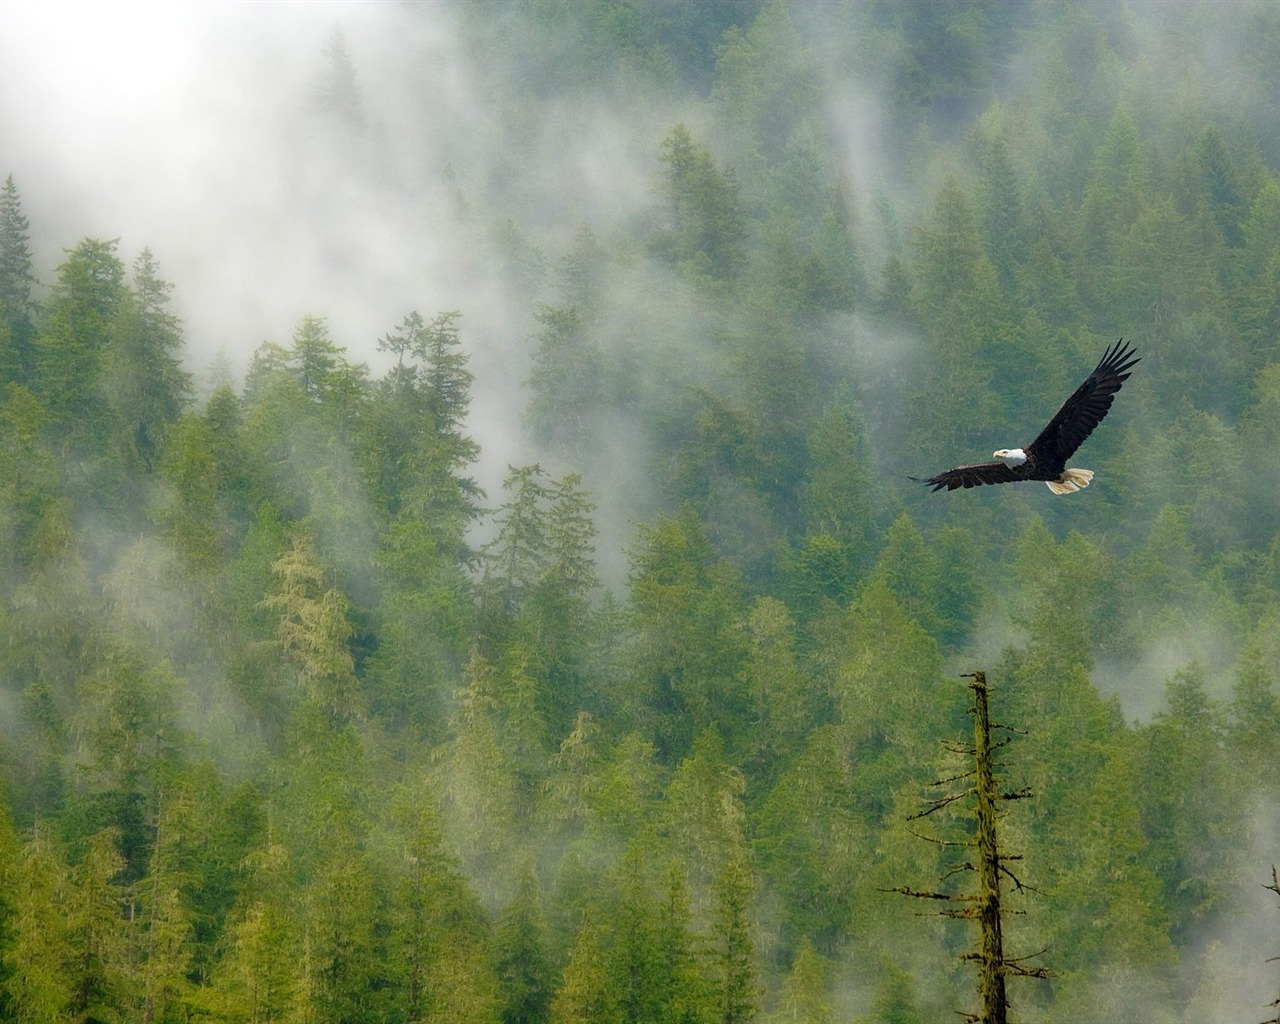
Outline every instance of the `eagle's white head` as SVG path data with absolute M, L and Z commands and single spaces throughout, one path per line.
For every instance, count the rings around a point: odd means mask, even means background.
M 993 456 L 1003 462 L 1010 467 L 1015 467 L 1024 464 L 1027 460 L 1027 456 L 1024 450 L 1020 448 L 1012 449 L 1001 449 L 994 452 Z

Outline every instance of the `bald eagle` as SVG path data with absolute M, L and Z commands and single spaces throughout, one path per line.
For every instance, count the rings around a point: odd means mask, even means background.
M 931 486 L 934 491 L 1029 480 L 1043 480 L 1054 494 L 1067 494 L 1088 486 L 1094 475 L 1091 470 L 1066 467 L 1066 462 L 1106 415 L 1115 396 L 1139 359 L 1133 355 L 1134 349 L 1121 340 L 1108 349 L 1095 369 L 1066 401 L 1034 441 L 1023 448 L 999 449 L 992 454 L 999 461 L 959 466 L 925 480 L 911 479 Z

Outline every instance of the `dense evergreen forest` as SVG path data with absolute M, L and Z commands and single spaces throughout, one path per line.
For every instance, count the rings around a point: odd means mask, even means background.
M 999 755 L 1008 784 L 1032 791 L 999 820 L 1024 893 L 1009 884 L 1005 944 L 1053 975 L 1009 981 L 1016 1019 L 1061 1023 L 1259 1021 L 1280 990 L 1280 916 L 1268 891 L 1280 839 L 1280 6 L 1261 4 L 496 0 L 401 9 L 400 60 L 375 67 L 342 31 L 312 41 L 310 92 L 280 137 L 317 227 L 335 251 L 375 196 L 406 212 L 400 246 L 446 247 L 456 292 L 362 312 L 385 325 L 374 337 L 340 337 L 331 310 L 315 308 L 240 364 L 197 349 L 163 250 L 99 237 L 50 238 L 42 180 L 7 177 L 0 205 L 0 1020 L 65 1024 L 920 1024 L 975 1007 L 971 929 L 886 890 L 968 884 L 951 848 L 913 835 L 930 784 L 959 771 L 948 746 L 973 735 L 962 672 L 987 672 L 994 718 L 1021 731 Z M 1106 421 L 1072 462 L 1098 473 L 1089 490 L 1058 498 L 1038 483 L 934 494 L 909 481 L 1026 442 L 1120 336 L 1143 357 Z M 393 159 L 405 133 L 437 131 L 441 99 L 407 71 L 448 52 L 476 98 L 475 117 L 432 159 Z M 933 836 L 959 842 L 971 828 L 963 800 L 931 817 Z M 611 146 L 641 154 L 614 182 Z M 362 256 L 330 254 L 354 276 Z

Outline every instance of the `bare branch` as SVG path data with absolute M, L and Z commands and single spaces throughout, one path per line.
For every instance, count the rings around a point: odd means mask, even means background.
M 913 890 L 905 886 L 889 888 L 877 887 L 879 891 L 887 893 L 897 893 L 917 898 L 941 900 L 954 900 L 960 898 L 946 894 Z
M 968 862 L 951 867 L 942 877 L 943 881 L 957 874 L 967 871 L 974 872 L 977 870 L 976 866 Z
M 969 790 L 964 792 L 952 794 L 933 801 L 922 811 L 912 815 L 908 816 L 907 821 L 916 820 L 926 816 L 951 804 L 968 796 L 973 791 Z
M 939 780 L 929 784 L 930 787 L 936 787 L 946 785 L 955 782 L 974 777 L 974 771 L 970 770 L 948 778 Z
M 917 832 L 909 828 L 906 830 L 912 835 L 923 840 L 942 846 L 958 846 L 971 847 L 974 845 L 972 840 L 957 841 L 953 840 L 943 840 Z

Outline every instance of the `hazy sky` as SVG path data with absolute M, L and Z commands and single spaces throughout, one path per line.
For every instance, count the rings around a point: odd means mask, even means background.
M 374 344 L 409 312 L 462 311 L 462 334 L 477 380 L 472 428 L 485 451 L 482 481 L 492 492 L 507 463 L 525 459 L 519 422 L 535 299 L 552 299 L 514 289 L 489 247 L 496 222 L 510 216 L 554 261 L 583 222 L 604 227 L 653 199 L 649 186 L 659 142 L 682 112 L 662 106 L 619 110 L 614 96 L 559 97 L 531 117 L 493 103 L 492 69 L 461 48 L 456 5 L 440 3 L 253 3 L 0 3 L 0 176 L 13 173 L 31 225 L 39 272 L 47 281 L 66 249 L 85 237 L 118 238 L 126 262 L 148 246 L 175 287 L 175 309 L 184 321 L 190 362 L 198 374 L 222 350 L 239 369 L 263 339 L 287 343 L 304 314 L 326 316 L 335 341 L 378 372 L 383 364 Z M 359 146 L 334 145 L 312 102 L 323 65 L 322 51 L 335 26 L 341 26 L 356 74 L 368 127 Z M 443 179 L 454 168 L 474 205 L 465 217 Z
M 58 263 L 59 251 L 86 236 L 118 237 L 125 260 L 150 245 L 167 277 L 177 285 L 177 303 L 195 350 L 224 347 L 239 358 L 265 337 L 284 341 L 305 312 L 331 316 L 339 342 L 353 342 L 368 327 L 376 337 L 399 320 L 395 278 L 415 279 L 420 290 L 402 301 L 429 306 L 437 297 L 422 275 L 421 248 L 395 238 L 389 204 L 369 195 L 318 190 L 305 148 L 307 101 L 320 72 L 322 47 L 334 25 L 341 24 L 371 104 L 381 100 L 364 66 L 401 21 L 391 4 L 321 3 L 0 3 L 0 171 L 15 175 L 38 244 L 42 270 Z M 336 238 L 351 242 L 344 281 L 334 275 L 332 248 Z M 382 295 L 369 295 L 370 281 L 382 282 L 387 310 L 378 309 Z M 360 232 L 350 231 L 353 211 L 362 212 Z M 427 33 L 430 20 L 417 17 L 414 30 Z

